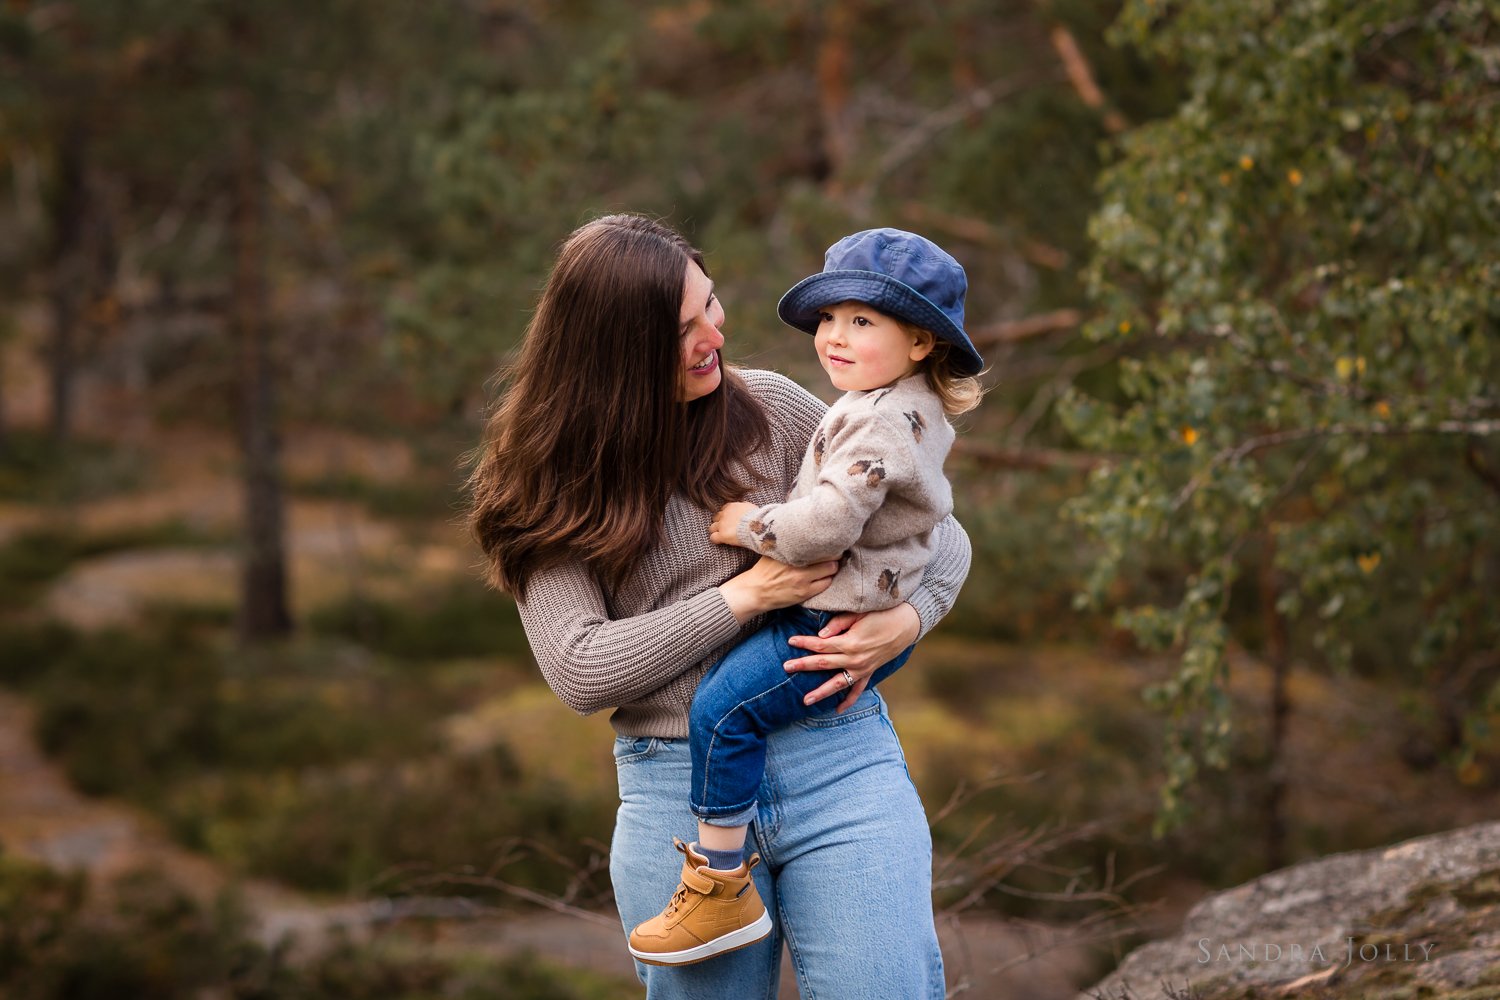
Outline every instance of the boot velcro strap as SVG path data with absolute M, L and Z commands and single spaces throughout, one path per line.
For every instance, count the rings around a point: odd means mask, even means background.
M 706 895 L 711 893 L 718 883 L 710 877 L 690 867 L 685 867 L 682 876 L 683 883 L 695 891 Z

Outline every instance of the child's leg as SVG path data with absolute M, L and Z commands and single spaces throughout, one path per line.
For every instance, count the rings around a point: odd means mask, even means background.
M 717 870 L 728 871 L 736 870 L 743 864 L 745 855 L 744 847 L 748 829 L 747 823 L 728 826 L 713 825 L 700 820 L 698 824 L 698 835 L 697 844 L 702 855 L 708 858 L 710 867 Z
M 648 964 L 687 965 L 754 943 L 770 932 L 772 924 L 749 876 L 760 856 L 743 857 L 747 825 L 757 812 L 757 798 L 765 768 L 767 735 L 797 720 L 834 709 L 839 699 L 833 697 L 813 706 L 803 705 L 803 697 L 830 676 L 831 672 L 787 674 L 782 664 L 799 652 L 786 641 L 794 635 L 816 634 L 830 616 L 797 607 L 774 613 L 766 625 L 729 652 L 700 683 L 690 711 L 691 805 L 700 822 L 698 845 L 677 845 L 686 857 L 680 885 L 662 912 L 631 931 L 630 950 L 637 959 Z M 909 649 L 876 672 L 882 677 L 897 669 L 910 653 Z
M 690 709 L 689 738 L 693 769 L 690 799 L 693 812 L 701 822 L 732 829 L 748 824 L 755 814 L 758 791 L 765 769 L 765 735 L 807 715 L 798 674 L 788 674 L 782 665 L 796 650 L 786 642 L 791 636 L 817 632 L 819 616 L 798 606 L 774 612 L 761 628 L 728 652 L 700 683 Z
M 829 677 L 827 671 L 795 677 L 782 670 L 779 676 L 752 667 L 747 670 L 734 654 L 762 637 L 760 631 L 727 655 L 718 667 L 732 672 L 723 687 L 706 698 L 702 687 L 695 699 L 690 748 L 711 747 L 715 737 L 727 734 L 735 724 L 725 719 L 742 719 L 733 712 L 724 712 L 731 696 L 736 704 L 755 699 L 764 692 L 758 688 L 784 686 L 799 699 Z M 715 870 L 735 870 L 743 863 L 748 822 L 739 822 L 743 814 L 699 818 L 697 844 Z M 754 766 L 753 784 L 757 791 L 764 769 L 764 736 L 796 719 L 828 711 L 842 699 L 837 694 L 814 706 L 804 706 L 779 725 L 771 724 L 775 713 L 769 710 L 744 716 L 760 737 L 758 750 L 744 762 Z M 766 625 L 772 643 L 782 641 L 779 635 L 814 634 L 821 623 L 812 615 L 805 613 Z M 713 779 L 707 775 L 710 754 L 694 751 L 694 788 L 713 786 Z M 909 647 L 870 676 L 871 687 L 891 675 L 907 661 L 914 647 Z M 756 656 L 756 663 L 785 662 L 774 656 L 775 646 L 762 644 L 746 654 Z M 750 786 L 750 776 L 739 778 L 739 791 L 729 790 L 731 798 Z M 798 651 L 787 645 L 780 655 L 786 657 Z M 710 706 L 701 717 L 696 713 L 699 705 Z M 724 766 L 735 767 L 733 760 Z M 695 811 L 702 807 L 695 801 Z M 701 757 L 703 773 L 699 771 Z

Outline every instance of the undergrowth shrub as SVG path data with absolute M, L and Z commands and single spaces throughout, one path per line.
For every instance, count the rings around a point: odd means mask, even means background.
M 365 944 L 338 937 L 312 954 L 294 958 L 287 940 L 267 948 L 253 938 L 250 916 L 237 895 L 227 892 L 205 906 L 158 873 L 141 869 L 121 875 L 101 893 L 91 893 L 83 876 L 0 856 L 0 995 L 10 1000 L 116 1000 L 139 997 L 157 1000 L 198 1000 L 207 996 L 233 1000 L 419 1000 L 441 997 L 463 1000 L 620 1000 L 634 994 L 627 985 L 588 974 L 553 969 L 526 955 L 502 960 L 476 955 L 444 960 L 392 933 Z
M 395 766 L 353 765 L 335 769 L 243 775 L 182 785 L 164 807 L 175 834 L 186 843 L 206 849 L 255 874 L 274 877 L 310 889 L 334 892 L 492 895 L 467 877 L 487 874 L 514 885 L 560 894 L 602 848 L 596 839 L 611 825 L 614 801 L 578 798 L 571 791 L 526 777 L 503 745 L 475 753 L 432 757 Z M 507 898 L 500 890 L 493 901 Z
M 312 632 L 354 641 L 382 654 L 417 665 L 431 660 L 471 656 L 510 656 L 530 660 L 530 650 L 514 603 L 477 582 L 465 576 L 426 594 L 416 594 L 399 602 L 349 598 L 324 607 L 309 615 L 306 624 Z
M 101 532 L 81 532 L 53 525 L 45 525 L 22 531 L 0 543 L 0 608 L 17 609 L 33 603 L 53 581 L 59 578 L 78 561 L 130 550 L 169 547 L 220 545 L 225 539 L 178 520 L 170 520 L 154 524 L 127 527 Z

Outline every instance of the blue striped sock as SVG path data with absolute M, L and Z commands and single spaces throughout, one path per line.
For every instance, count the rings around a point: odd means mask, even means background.
M 743 847 L 737 850 L 715 850 L 700 847 L 699 852 L 708 859 L 710 869 L 722 871 L 731 871 L 740 867 L 744 861 L 744 851 Z

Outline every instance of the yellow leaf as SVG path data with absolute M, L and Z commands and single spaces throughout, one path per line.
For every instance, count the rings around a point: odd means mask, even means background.
M 1183 425 L 1180 430 L 1180 435 L 1183 442 L 1190 446 L 1195 443 L 1199 436 L 1195 428 L 1189 425 Z
M 1368 575 L 1374 571 L 1379 565 L 1382 557 L 1378 551 L 1357 556 L 1357 562 L 1362 572 Z

